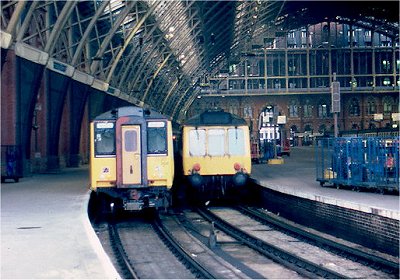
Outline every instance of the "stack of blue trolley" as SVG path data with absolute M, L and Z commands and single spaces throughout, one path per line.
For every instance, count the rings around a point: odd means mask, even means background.
M 336 187 L 345 186 L 358 190 L 364 188 L 371 189 L 375 189 L 381 192 L 388 191 L 399 191 L 399 136 L 392 137 L 342 137 L 331 139 L 325 139 L 319 140 L 316 146 L 316 176 L 321 185 L 330 184 Z

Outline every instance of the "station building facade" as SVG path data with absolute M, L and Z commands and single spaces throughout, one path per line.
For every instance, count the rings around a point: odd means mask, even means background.
M 267 106 L 274 106 L 277 115 L 286 116 L 285 128 L 293 136 L 332 134 L 334 129 L 334 123 L 331 104 L 331 83 L 334 79 L 340 83 L 340 112 L 338 116 L 338 131 L 383 129 L 398 127 L 400 72 L 399 42 L 381 33 L 346 24 L 325 22 L 290 32 L 284 36 L 271 40 L 264 38 L 260 45 L 252 45 L 250 49 L 241 53 L 236 61 L 231 62 L 228 68 L 211 77 L 203 77 L 200 84 L 202 93 L 193 103 L 187 113 L 189 117 L 209 108 L 218 107 L 247 119 L 253 131 L 252 136 L 257 137 L 261 127 L 260 116 Z

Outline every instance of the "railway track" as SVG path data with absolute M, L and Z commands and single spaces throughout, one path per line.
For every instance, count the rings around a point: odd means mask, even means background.
M 301 229 L 285 224 L 280 217 L 271 218 L 264 211 L 253 208 L 239 208 L 211 207 L 207 209 L 199 209 L 198 213 L 190 211 L 158 216 L 153 220 L 128 219 L 108 224 L 110 242 L 113 246 L 113 254 L 122 277 L 131 279 L 146 278 L 224 279 L 291 278 L 373 278 L 398 279 L 398 271 L 394 267 L 396 262 L 385 260 L 378 256 L 370 260 L 365 256 L 350 255 L 349 249 L 339 250 L 334 241 L 321 239 L 314 240 L 309 230 Z M 274 219 L 279 221 L 271 225 Z
M 177 245 L 172 244 L 174 241 L 164 235 L 166 234 L 162 229 L 155 230 L 159 226 L 152 221 L 135 218 L 125 221 L 109 222 L 108 226 L 108 230 L 110 238 L 109 243 L 111 245 L 112 257 L 114 263 L 122 278 L 127 279 L 160 279 L 183 278 L 187 279 L 206 278 L 213 278 L 206 274 L 198 273 L 198 268 L 191 266 L 192 262 L 188 261 L 188 256 L 180 255 L 178 251 L 172 251 L 171 248 Z
M 136 279 L 142 278 L 163 279 L 170 278 L 181 279 L 211 279 L 248 278 L 233 267 L 217 258 L 210 250 L 203 246 L 199 246 L 194 239 L 189 234 L 185 237 L 186 232 L 182 226 L 175 222 L 174 216 L 165 215 L 162 219 L 157 215 L 152 221 L 134 221 L 113 223 L 109 223 L 110 242 L 113 246 L 113 254 L 118 266 L 120 272 L 123 278 Z
M 108 230 L 112 247 L 115 255 L 115 258 L 119 265 L 120 271 L 123 277 L 123 278 L 130 279 L 139 279 L 136 272 L 134 268 L 130 262 L 128 255 L 123 246 L 122 242 L 118 233 L 117 226 L 113 223 L 109 223 L 108 226 Z
M 191 253 L 186 250 L 185 249 L 174 237 L 163 224 L 160 218 L 157 216 L 154 220 L 152 224 L 154 229 L 167 246 L 182 263 L 184 263 L 187 268 L 195 274 L 197 278 L 202 279 L 217 279 L 218 277 L 209 272 L 207 268 L 193 258 Z
M 308 278 L 375 278 L 398 279 L 398 273 L 390 269 L 383 272 L 379 265 L 370 268 L 371 262 L 367 262 L 363 259 L 360 264 L 358 257 L 353 257 L 349 259 L 326 250 L 326 245 L 320 245 L 318 241 L 311 244 L 303 239 L 299 239 L 278 230 L 274 227 L 268 226 L 253 219 L 236 210 L 228 208 L 215 208 L 210 211 L 202 208 L 198 211 L 207 219 L 215 223 L 216 227 L 228 233 L 255 250 L 288 267 L 296 271 L 301 275 Z M 348 258 L 349 252 L 346 252 Z
M 371 250 L 365 250 L 350 243 L 340 242 L 329 236 L 307 229 L 307 230 L 296 224 L 286 222 L 278 217 L 262 210 L 251 207 L 236 207 L 240 212 L 260 222 L 265 225 L 271 225 L 278 228 L 287 234 L 299 239 L 309 242 L 310 244 L 314 244 L 346 258 L 366 265 L 394 276 L 398 279 L 399 277 L 399 265 L 398 261 L 396 262 L 394 257 L 386 256 L 384 257 L 380 254 Z

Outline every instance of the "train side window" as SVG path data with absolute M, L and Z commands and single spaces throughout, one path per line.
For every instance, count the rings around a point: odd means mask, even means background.
M 189 130 L 189 152 L 190 156 L 205 156 L 206 152 L 205 140 L 206 138 L 205 136 L 206 134 L 204 129 L 197 129 L 193 130 Z
M 149 122 L 147 126 L 147 153 L 150 154 L 167 154 L 167 134 L 166 123 L 164 122 Z
M 225 144 L 225 130 L 223 129 L 209 129 L 208 132 L 208 155 L 213 156 L 223 156 L 225 153 L 225 148 L 224 150 Z
M 110 122 L 98 122 L 96 123 L 95 124 L 94 132 L 95 138 L 94 140 L 95 144 L 95 154 L 96 156 L 100 156 L 115 155 L 115 130 L 114 123 Z
M 229 155 L 244 155 L 245 151 L 244 138 L 244 133 L 243 129 L 239 128 L 234 128 L 236 129 L 228 129 L 228 151 Z

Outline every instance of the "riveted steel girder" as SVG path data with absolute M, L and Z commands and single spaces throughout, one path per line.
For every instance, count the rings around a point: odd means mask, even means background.
M 268 0 L 256 1 L 146 0 L 129 1 L 117 0 L 58 1 L 48 0 L 46 1 L 2 1 L 1 10 L 1 36 L 6 42 L 2 45 L 12 49 L 14 42 L 21 42 L 48 54 L 50 58 L 57 59 L 114 87 L 133 97 L 155 106 L 176 118 L 181 118 L 199 92 L 193 86 L 195 81 L 203 74 L 212 75 L 228 65 L 230 56 L 236 55 L 240 58 L 240 53 L 261 42 L 266 35 L 273 39 L 276 31 L 286 32 L 292 29 L 326 21 L 334 21 L 365 28 L 397 40 L 399 35 L 398 1 L 368 1 L 364 4 L 353 1 L 278 1 Z
M 107 36 L 103 39 L 102 43 L 95 56 L 97 58 L 101 58 L 106 50 L 107 46 L 108 47 L 111 40 L 118 28 L 120 28 L 121 24 L 128 14 L 137 3 L 138 2 L 128 1 L 127 4 L 123 10 L 118 16 L 117 19 L 109 31 Z M 99 65 L 99 60 L 97 59 L 92 62 L 92 63 L 90 67 L 90 71 L 92 74 L 97 72 Z
M 103 1 L 100 6 L 96 11 L 85 30 L 76 49 L 73 57 L 71 63 L 75 67 L 78 59 L 81 54 L 84 45 L 87 44 L 87 40 L 95 25 L 101 15 L 104 11 L 104 10 L 109 3 L 109 1 Z

